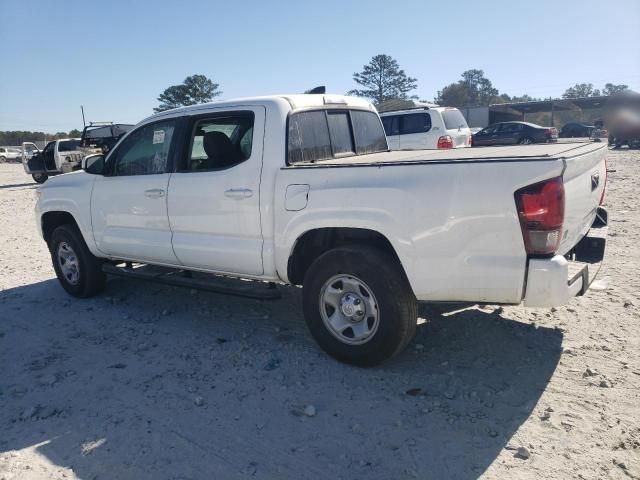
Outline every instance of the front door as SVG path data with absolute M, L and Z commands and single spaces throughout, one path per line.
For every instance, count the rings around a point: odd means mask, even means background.
M 167 209 L 167 192 L 170 175 L 169 170 L 174 153 L 177 135 L 177 122 L 173 118 L 145 125 L 132 132 L 108 157 L 105 164 L 105 176 L 98 176 L 93 187 L 91 202 L 91 211 L 94 236 L 98 249 L 111 257 L 154 263 L 174 265 L 179 264 L 172 249 Z
M 173 237 L 173 248 L 182 265 L 215 271 L 251 275 L 263 274 L 262 253 L 263 240 L 260 219 L 260 183 L 262 164 L 265 111 L 264 107 L 243 107 L 193 116 L 189 121 L 187 147 L 169 184 L 168 211 Z
M 55 160 L 55 141 L 53 141 L 48 143 L 45 147 L 42 152 L 42 156 L 45 170 L 51 172 L 57 172 Z

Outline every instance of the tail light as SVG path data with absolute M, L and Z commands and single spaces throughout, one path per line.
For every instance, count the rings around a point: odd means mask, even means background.
M 547 128 L 544 133 L 548 137 L 552 137 L 555 135 L 557 135 L 557 129 L 555 128 Z
M 565 195 L 563 182 L 561 177 L 557 177 L 522 188 L 514 194 L 526 251 L 529 255 L 549 255 L 556 252 L 561 243 L 564 219 Z
M 440 149 L 449 149 L 454 148 L 453 140 L 451 136 L 447 135 L 439 137 L 437 144 L 437 148 Z
M 472 137 L 473 139 L 472 135 L 469 135 L 467 140 L 467 144 L 468 146 L 472 146 Z

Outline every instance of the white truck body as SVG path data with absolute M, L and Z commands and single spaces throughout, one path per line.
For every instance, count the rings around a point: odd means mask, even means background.
M 604 190 L 606 145 L 593 143 L 538 145 L 456 150 L 386 151 L 370 154 L 339 156 L 312 163 L 288 163 L 287 144 L 289 123 L 296 112 L 351 110 L 376 113 L 374 108 L 362 99 L 316 95 L 296 95 L 242 99 L 183 108 L 155 115 L 138 124 L 106 157 L 106 165 L 117 160 L 118 150 L 128 137 L 158 122 L 247 113 L 254 119 L 251 156 L 231 168 L 182 172 L 173 162 L 163 173 L 140 175 L 95 175 L 81 171 L 58 177 L 40 187 L 36 209 L 37 223 L 49 243 L 53 219 L 67 213 L 73 220 L 92 255 L 102 259 L 137 262 L 267 281 L 301 284 L 304 275 L 291 266 L 298 246 L 315 232 L 346 232 L 351 242 L 367 242 L 367 233 L 389 245 L 401 266 L 415 298 L 420 301 L 461 301 L 549 307 L 566 303 L 572 295 L 585 292 L 595 273 L 580 265 L 580 275 L 574 275 L 570 254 L 593 225 Z M 519 189 L 555 178 L 564 186 L 564 217 L 559 245 L 551 255 L 528 255 L 514 195 Z M 192 129 L 186 129 L 182 141 L 177 128 L 172 141 L 187 142 Z

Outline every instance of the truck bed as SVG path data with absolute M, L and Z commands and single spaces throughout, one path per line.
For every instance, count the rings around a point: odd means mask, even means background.
M 318 162 L 314 164 L 299 164 L 294 167 L 333 166 L 360 165 L 377 164 L 434 163 L 496 161 L 500 162 L 511 161 L 524 161 L 565 159 L 587 154 L 607 147 L 607 143 L 591 142 L 569 142 L 563 143 L 484 147 L 444 150 L 401 150 L 327 160 Z

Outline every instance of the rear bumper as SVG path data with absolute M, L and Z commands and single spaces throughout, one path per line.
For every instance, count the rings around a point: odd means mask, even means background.
M 595 278 L 601 266 L 605 250 L 607 234 L 607 211 L 599 207 L 594 223 L 589 232 L 574 248 L 567 256 L 557 255 L 547 259 L 530 259 L 528 265 L 527 281 L 523 305 L 527 307 L 551 307 L 563 305 L 572 297 L 584 295 Z

